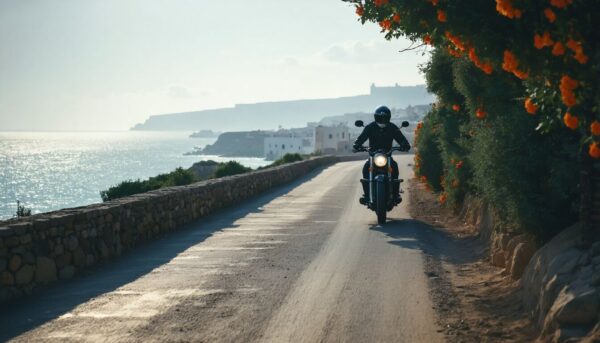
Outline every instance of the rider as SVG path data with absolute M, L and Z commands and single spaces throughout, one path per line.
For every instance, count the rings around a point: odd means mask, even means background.
M 381 106 L 376 109 L 374 116 L 375 121 L 367 125 L 355 141 L 353 147 L 356 152 L 364 143 L 368 138 L 369 142 L 369 146 L 371 150 L 380 150 L 389 151 L 392 147 L 393 139 L 397 142 L 402 150 L 406 151 L 410 150 L 410 145 L 405 137 L 397 126 L 390 122 L 391 116 L 391 112 L 389 108 L 385 106 Z M 394 181 L 392 190 L 394 200 L 397 204 L 401 201 L 399 192 L 400 184 Z M 397 180 L 399 175 L 398 166 L 396 162 L 390 158 L 392 170 L 392 179 Z M 360 202 L 368 203 L 369 194 L 367 183 L 363 183 L 363 187 L 364 195 Z M 369 179 L 369 161 L 367 161 L 363 168 L 363 179 Z

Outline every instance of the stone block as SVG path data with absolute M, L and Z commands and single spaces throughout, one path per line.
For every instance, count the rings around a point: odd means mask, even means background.
M 75 267 L 71 266 L 67 266 L 59 270 L 59 278 L 62 279 L 69 279 L 73 277 L 76 271 Z
M 21 266 L 23 261 L 21 256 L 19 255 L 12 255 L 8 263 L 10 271 L 15 272 L 20 269 Z
M 565 325 L 588 325 L 596 322 L 599 311 L 599 302 L 597 289 L 589 288 L 587 289 L 581 289 L 566 293 L 560 293 L 564 294 L 563 298 L 560 294 L 555 303 L 558 307 L 556 314 L 556 319 L 558 323 Z
M 566 275 L 554 275 L 546 284 L 543 288 L 541 293 L 540 300 L 540 309 L 545 313 L 551 308 L 554 303 L 556 298 L 561 291 L 569 280 Z
M 35 258 L 34 254 L 29 251 L 25 251 L 23 254 L 23 263 L 35 265 Z
M 59 269 L 64 267 L 68 265 L 71 265 L 72 261 L 72 254 L 69 252 L 67 252 L 59 256 L 55 259 L 56 263 L 56 264 Z
M 492 263 L 493 265 L 498 267 L 502 267 L 502 268 L 506 266 L 505 261 L 505 256 L 503 251 L 501 250 L 497 250 L 493 253 L 492 258 Z
M 31 234 L 26 234 L 19 237 L 19 239 L 21 242 L 21 244 L 24 244 L 31 243 Z
M 11 224 L 9 227 L 16 232 L 17 235 L 24 235 L 28 230 L 31 226 L 31 224 L 27 222 L 23 222 L 19 223 Z
M 87 255 L 86 256 L 86 266 L 90 266 L 94 265 L 95 261 L 95 259 L 94 255 L 90 254 L 89 254 Z
M 0 237 L 4 238 L 7 237 L 12 236 L 14 233 L 14 231 L 7 227 L 0 227 Z
M 33 280 L 34 272 L 34 268 L 32 265 L 27 264 L 23 266 L 16 272 L 15 276 L 15 280 L 17 285 L 24 285 L 29 284 Z
M 98 249 L 103 259 L 108 259 L 110 256 L 110 252 L 107 246 L 104 242 L 105 241 L 100 240 L 98 243 Z
M 81 248 L 80 247 L 73 251 L 73 264 L 77 267 L 82 267 L 84 266 L 86 262 L 86 258 L 85 254 Z
M 8 262 L 6 258 L 0 258 L 0 272 L 7 270 L 8 266 Z
M 45 284 L 57 280 L 57 273 L 55 261 L 47 257 L 43 256 L 39 256 L 37 259 L 35 275 L 35 281 L 38 283 Z
M 14 285 L 14 281 L 15 282 L 13 274 L 7 271 L 3 271 L 5 272 L 0 273 L 0 284 L 2 284 L 4 286 L 10 286 Z
M 518 244 L 513 255 L 512 264 L 510 268 L 511 276 L 514 281 L 520 279 L 529 261 L 536 251 L 536 247 L 534 243 L 530 241 L 526 241 Z
M 20 244 L 20 240 L 18 236 L 11 236 L 5 239 L 5 243 L 6 247 L 14 247 Z
M 569 249 L 553 258 L 548 265 L 547 274 L 550 277 L 557 274 L 562 274 L 571 273 L 576 266 L 582 253 L 581 251 L 574 249 Z
M 76 236 L 72 235 L 66 239 L 65 244 L 68 250 L 73 251 L 78 248 L 79 244 L 78 238 Z
M 56 244 L 54 248 L 54 254 L 58 256 L 63 254 L 64 252 L 64 246 L 61 244 Z

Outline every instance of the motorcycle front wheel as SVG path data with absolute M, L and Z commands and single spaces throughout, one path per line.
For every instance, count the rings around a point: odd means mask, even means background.
M 387 205 L 386 188 L 384 182 L 377 182 L 376 185 L 376 203 L 377 201 L 376 208 L 377 220 L 379 225 L 383 225 L 386 223 L 387 211 Z

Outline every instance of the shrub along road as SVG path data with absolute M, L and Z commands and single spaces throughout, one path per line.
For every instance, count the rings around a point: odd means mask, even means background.
M 178 232 L 139 248 L 81 277 L 57 285 L 25 300 L 9 304 L 0 310 L 0 340 L 31 341 L 226 341 L 314 342 L 319 341 L 393 342 L 408 341 L 434 342 L 443 340 L 430 297 L 422 249 L 421 233 L 417 232 L 422 225 L 410 219 L 404 203 L 390 214 L 390 221 L 383 227 L 377 227 L 374 214 L 357 203 L 360 192 L 359 178 L 362 162 L 347 162 L 317 171 L 294 183 L 204 219 Z M 406 166 L 412 159 L 411 155 L 397 157 L 404 179 L 413 174 Z

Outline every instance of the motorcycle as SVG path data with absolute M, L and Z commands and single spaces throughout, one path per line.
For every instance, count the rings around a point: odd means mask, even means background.
M 368 152 L 369 156 L 369 178 L 360 180 L 362 184 L 368 184 L 369 194 L 369 198 L 368 202 L 360 202 L 376 213 L 378 224 L 381 225 L 385 224 L 387 217 L 387 212 L 392 210 L 398 203 L 394 202 L 392 189 L 393 183 L 402 183 L 403 179 L 392 180 L 392 175 L 391 158 L 394 151 L 405 151 L 397 147 L 393 147 L 388 152 L 381 149 L 373 150 L 363 146 L 353 151 L 356 152 Z M 355 126 L 363 128 L 364 124 L 361 120 L 357 120 Z M 406 127 L 410 124 L 405 120 L 400 127 Z

